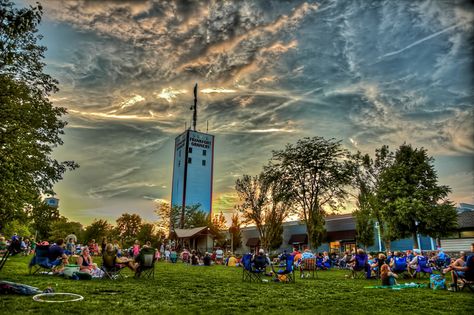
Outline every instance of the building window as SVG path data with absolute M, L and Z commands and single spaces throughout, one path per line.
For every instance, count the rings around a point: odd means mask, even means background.
M 192 162 L 192 158 L 189 157 L 188 160 L 188 164 L 191 164 Z
M 188 150 L 189 153 L 192 153 L 192 147 L 189 147 Z
M 206 156 L 207 155 L 207 151 L 205 150 L 203 150 L 203 156 Z
M 181 150 L 178 150 L 178 157 L 181 157 Z
M 206 160 L 202 160 L 202 166 L 205 166 L 206 164 Z
M 179 159 L 178 163 L 178 167 L 180 167 L 180 163 L 181 165 L 180 161 L 181 162 Z

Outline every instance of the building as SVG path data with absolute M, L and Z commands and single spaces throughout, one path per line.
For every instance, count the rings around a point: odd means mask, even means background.
M 214 156 L 214 136 L 209 134 L 196 131 L 197 109 L 197 83 L 194 89 L 194 101 L 193 130 L 187 129 L 175 139 L 171 204 L 174 206 L 184 207 L 200 204 L 200 210 L 208 214 L 212 213 L 213 170 Z
M 465 251 L 470 248 L 470 244 L 474 243 L 474 211 L 471 210 L 458 211 L 458 228 L 450 237 L 446 238 L 442 238 L 440 241 L 441 247 L 446 251 L 459 251 L 463 250 Z
M 325 217 L 325 222 L 326 236 L 324 242 L 316 251 L 341 252 L 354 249 L 356 240 L 356 227 L 355 218 L 350 214 L 343 214 L 341 215 L 333 215 Z M 301 221 L 293 221 L 283 223 L 283 241 L 277 252 L 285 250 L 290 250 L 295 247 L 301 249 L 308 244 L 306 225 Z M 255 226 L 250 226 L 242 229 L 242 239 L 243 251 L 253 251 L 260 246 L 257 230 Z M 407 238 L 391 242 L 391 250 L 404 250 L 413 249 L 413 239 Z M 420 250 L 436 250 L 436 241 L 428 236 L 419 235 Z M 376 252 L 379 251 L 385 251 L 385 247 L 378 234 L 378 227 L 374 226 L 374 245 L 368 247 L 368 251 Z

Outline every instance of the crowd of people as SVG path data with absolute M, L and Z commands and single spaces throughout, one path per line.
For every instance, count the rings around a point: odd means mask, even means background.
M 313 253 L 308 247 L 301 251 L 296 248 L 291 253 L 283 252 L 272 260 L 262 248 L 256 251 L 252 257 L 252 262 L 255 267 L 263 269 L 272 264 L 284 260 L 286 256 L 291 255 L 296 269 L 302 266 L 307 259 L 313 259 L 318 270 L 327 270 L 333 268 L 353 270 L 353 277 L 355 272 L 364 272 L 366 278 L 376 278 L 381 279 L 383 285 L 391 286 L 397 283 L 396 279 L 402 276 L 412 278 L 421 272 L 431 274 L 435 269 L 443 274 L 450 273 L 455 286 L 458 279 L 474 280 L 474 255 L 467 256 L 462 250 L 457 258 L 453 259 L 441 249 L 432 252 L 428 255 L 417 249 L 412 250 L 381 253 L 374 255 L 367 254 L 362 248 L 352 252 L 346 251 L 341 255 L 325 252 Z M 99 245 L 93 238 L 84 245 L 78 243 L 77 236 L 72 232 L 64 239 L 58 239 L 55 243 L 41 242 L 36 243 L 32 237 L 26 238 L 14 234 L 10 239 L 0 235 L 0 254 L 4 253 L 9 247 L 15 254 L 29 255 L 35 252 L 36 247 L 47 247 L 50 264 L 57 272 L 61 272 L 65 266 L 72 262 L 79 266 L 80 272 L 88 273 L 96 277 L 102 277 L 102 272 L 93 260 L 95 256 L 113 255 L 115 264 L 121 268 L 127 267 L 134 272 L 140 267 L 140 262 L 137 258 L 143 250 L 152 248 L 151 243 L 147 242 L 142 246 L 137 239 L 132 246 L 122 249 L 117 239 L 111 241 L 104 237 Z M 198 250 L 190 250 L 183 248 L 179 253 L 173 241 L 161 243 L 159 250 L 154 250 L 154 259 L 174 263 L 180 260 L 191 265 L 197 265 L 210 266 L 214 264 L 232 267 L 240 266 L 242 257 L 217 247 L 212 251 L 203 253 Z M 474 252 L 474 244 L 471 244 L 471 252 Z M 305 277 L 305 273 L 301 271 L 301 277 Z

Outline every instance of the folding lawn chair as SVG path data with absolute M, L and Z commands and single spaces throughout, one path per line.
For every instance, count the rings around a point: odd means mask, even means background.
M 365 254 L 357 254 L 355 258 L 355 264 L 351 269 L 351 277 L 354 279 L 370 278 L 370 272 L 371 274 L 370 266 L 368 263 L 368 256 Z
M 255 268 L 253 263 L 252 260 L 252 254 L 245 254 L 242 258 L 241 263 L 243 267 L 243 273 L 242 280 L 244 281 L 253 282 L 251 281 L 260 282 L 262 281 L 261 275 L 265 273 L 265 270 Z
M 462 291 L 466 288 L 467 288 L 472 292 L 474 292 L 474 281 L 472 280 L 468 280 L 464 278 L 460 277 L 458 277 L 458 286 L 460 289 L 460 291 Z
M 295 282 L 294 261 L 294 256 L 292 255 L 287 255 L 285 261 L 282 262 L 284 263 L 277 266 L 279 270 L 275 270 L 274 265 L 272 265 L 272 270 L 275 275 L 277 275 L 278 279 L 284 278 L 287 280 L 284 282 Z
M 426 257 L 419 255 L 417 259 L 418 264 L 416 269 L 413 275 L 413 278 L 417 277 L 419 278 L 422 272 L 424 276 L 425 275 L 428 274 L 428 278 L 432 273 L 432 268 L 428 266 L 428 260 Z
M 49 251 L 50 245 L 42 245 L 38 244 L 35 249 L 35 254 L 29 264 L 29 274 L 37 274 L 41 272 L 51 272 L 54 266 L 52 265 L 50 260 L 49 257 Z
M 150 278 L 154 279 L 154 271 L 155 267 L 156 257 L 155 255 L 156 251 L 154 248 L 142 248 L 142 249 L 136 259 L 136 262 L 138 262 L 138 266 L 135 273 L 135 278 L 139 278 L 141 277 L 146 278 Z
M 123 275 L 122 277 L 121 272 L 122 267 L 120 265 L 116 264 L 116 257 L 117 259 L 116 253 L 112 254 L 105 252 L 102 257 L 103 259 L 101 269 L 104 273 L 102 279 L 108 279 L 112 280 L 123 279 Z
M 316 258 L 307 258 L 303 260 L 302 261 L 299 267 L 300 273 L 300 277 L 303 278 L 304 278 L 305 271 L 310 278 L 315 278 L 315 274 L 317 279 L 317 271 Z

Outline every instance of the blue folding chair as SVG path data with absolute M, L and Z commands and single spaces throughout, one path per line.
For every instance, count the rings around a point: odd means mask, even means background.
M 44 271 L 48 272 L 52 271 L 53 267 L 55 267 L 55 266 L 51 264 L 51 262 L 49 258 L 49 251 L 50 245 L 37 245 L 35 249 L 35 254 L 29 264 L 29 273 L 32 274 L 36 274 Z
M 294 261 L 294 256 L 292 255 L 287 255 L 285 261 L 284 259 L 283 264 L 279 264 L 278 266 L 278 270 L 275 270 L 275 266 L 273 264 L 272 266 L 272 270 L 275 275 L 280 279 L 284 276 L 286 277 L 286 281 L 285 282 L 293 283 L 295 282 Z
M 252 254 L 245 254 L 242 258 L 241 262 L 243 267 L 243 273 L 242 280 L 244 281 L 253 282 L 261 282 L 262 280 L 262 276 L 265 272 L 265 270 L 264 269 L 256 268 L 255 267 L 252 261 Z

